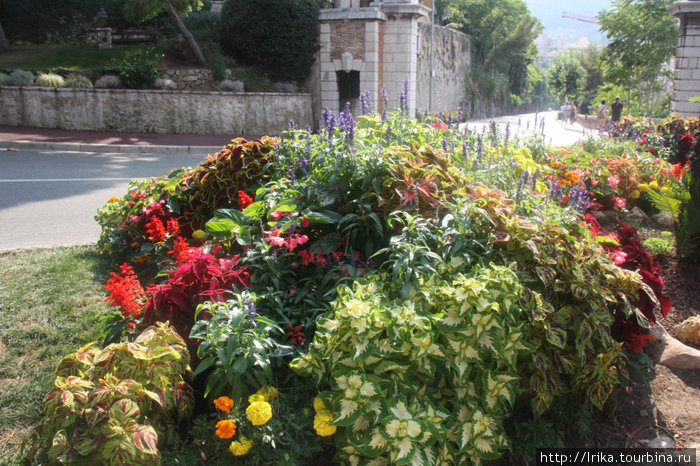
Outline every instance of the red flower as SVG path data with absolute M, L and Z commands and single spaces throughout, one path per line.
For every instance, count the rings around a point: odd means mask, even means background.
M 302 227 L 307 229 L 310 223 L 308 218 L 307 217 L 303 217 L 302 220 Z
M 157 217 L 154 216 L 146 225 L 146 230 L 148 235 L 148 239 L 155 242 L 160 242 L 165 240 L 166 236 L 166 231 L 161 220 Z
M 638 334 L 632 333 L 634 334 L 630 334 L 629 339 L 625 344 L 625 346 L 630 347 L 634 353 L 641 353 L 647 341 L 656 341 L 656 339 L 648 335 L 642 334 Z
M 243 191 L 239 190 L 238 192 L 239 204 L 241 210 L 243 210 L 254 202 L 252 198 Z
M 141 314 L 141 305 L 140 300 L 144 295 L 144 291 L 132 267 L 125 263 L 121 265 L 121 271 L 119 274 L 112 272 L 111 277 L 103 287 L 110 292 L 110 295 L 104 300 L 113 302 L 109 306 L 117 306 L 124 317 L 137 316 Z
M 171 236 L 175 236 L 179 233 L 180 229 L 178 220 L 174 218 L 171 218 L 171 219 L 167 221 L 167 231 Z
M 688 166 L 687 162 L 684 166 L 680 163 L 673 165 L 671 169 L 673 175 L 676 179 L 680 180 L 685 170 Z
M 166 254 L 173 254 L 175 257 L 175 261 L 177 265 L 187 262 L 192 257 L 196 254 L 201 254 L 201 248 L 194 247 L 188 244 L 184 238 L 180 237 L 176 237 L 173 245 L 173 249 Z
M 448 128 L 448 126 L 440 120 L 438 120 L 433 124 L 432 123 L 431 128 L 436 129 L 443 130 L 447 130 Z
M 689 133 L 685 133 L 680 139 L 678 145 L 678 151 L 680 155 L 684 155 L 688 153 L 692 147 L 694 143 L 694 137 Z
M 295 327 L 291 323 L 287 323 L 287 328 L 290 330 L 286 333 L 290 340 L 293 344 L 297 344 L 302 347 L 306 342 L 306 340 L 303 331 L 303 326 L 299 325 Z

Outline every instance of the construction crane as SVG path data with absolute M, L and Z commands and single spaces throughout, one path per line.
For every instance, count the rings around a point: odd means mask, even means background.
M 594 24 L 599 24 L 599 20 L 594 17 L 563 11 L 562 18 L 566 18 L 571 19 L 578 21 Z

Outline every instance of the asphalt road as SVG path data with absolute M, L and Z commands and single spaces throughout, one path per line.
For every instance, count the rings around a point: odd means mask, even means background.
M 205 158 L 206 153 L 192 155 L 130 154 L 17 150 L 0 150 L 0 251 L 27 248 L 95 243 L 99 237 L 100 228 L 94 218 L 98 208 L 113 196 L 119 197 L 126 193 L 129 179 L 166 175 L 171 169 L 186 166 L 195 166 Z

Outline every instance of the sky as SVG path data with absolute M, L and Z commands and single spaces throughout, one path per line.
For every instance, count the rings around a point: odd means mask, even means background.
M 561 17 L 564 11 L 575 14 L 594 17 L 603 9 L 611 9 L 612 0 L 576 0 L 572 1 L 550 0 L 525 0 L 531 14 L 539 19 L 545 28 L 544 34 L 553 38 L 557 38 L 559 43 L 562 39 L 568 43 L 575 43 L 580 40 L 602 44 L 606 38 L 598 31 L 597 25 Z

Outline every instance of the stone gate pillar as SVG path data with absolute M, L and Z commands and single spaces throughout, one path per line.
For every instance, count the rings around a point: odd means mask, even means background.
M 700 116 L 700 103 L 696 102 L 690 103 L 689 98 L 700 97 L 700 1 L 694 0 L 676 2 L 669 6 L 668 10 L 671 15 L 680 19 L 679 38 L 674 75 L 673 90 L 671 105 L 671 110 L 685 116 Z

